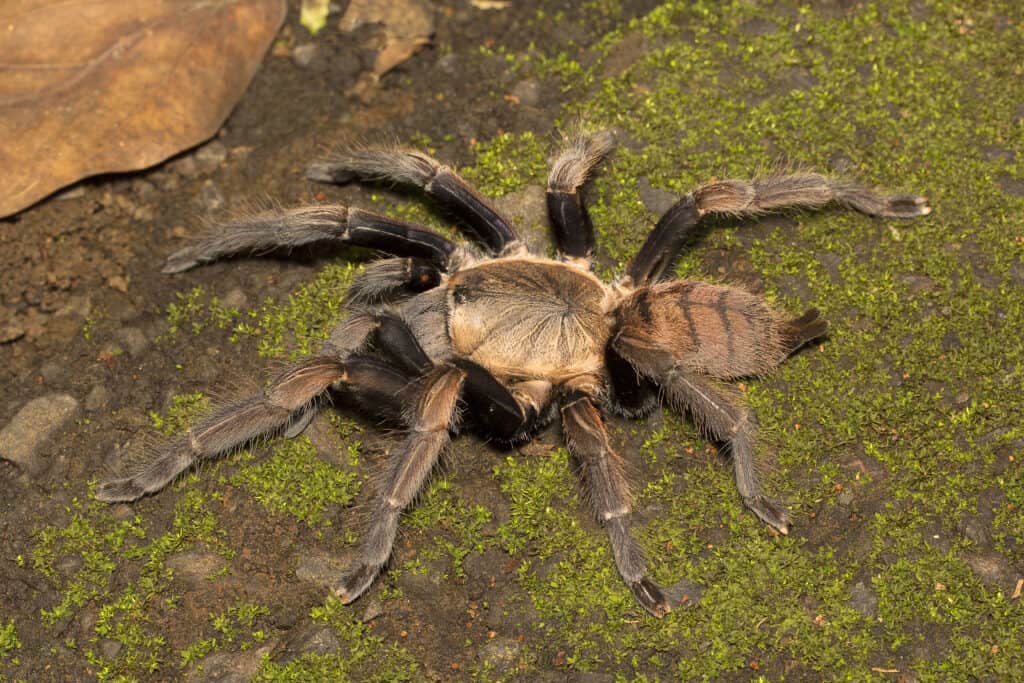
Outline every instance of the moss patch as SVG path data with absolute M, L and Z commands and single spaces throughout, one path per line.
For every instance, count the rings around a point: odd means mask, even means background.
M 307 436 L 293 439 L 281 441 L 275 445 L 271 456 L 241 469 L 231 479 L 231 483 L 242 487 L 264 506 L 273 512 L 289 514 L 312 526 L 330 526 L 335 506 L 345 506 L 351 503 L 359 491 L 361 479 L 357 472 L 342 470 L 320 460 Z M 359 459 L 359 442 L 348 445 L 348 466 L 357 467 Z M 331 509 L 331 514 L 325 515 Z
M 382 638 L 373 634 L 368 626 L 360 622 L 350 609 L 332 598 L 323 605 L 312 610 L 311 615 L 314 621 L 330 625 L 341 643 L 338 652 L 329 654 L 305 654 L 286 664 L 265 661 L 254 680 L 260 681 L 279 682 L 323 680 L 388 682 L 416 680 L 419 667 L 413 657 L 401 647 L 388 643 Z

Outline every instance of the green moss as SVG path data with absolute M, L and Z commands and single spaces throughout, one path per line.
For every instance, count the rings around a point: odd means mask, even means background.
M 286 356 L 293 359 L 315 353 L 338 321 L 345 292 L 357 267 L 351 263 L 327 265 L 311 283 L 301 286 L 289 295 L 286 303 L 279 304 L 271 300 L 265 301 L 260 310 L 249 313 L 249 321 L 235 326 L 235 335 L 248 334 L 258 337 L 258 351 L 262 356 L 275 357 Z
M 242 468 L 231 479 L 231 483 L 242 487 L 270 511 L 290 515 L 312 526 L 330 526 L 332 517 L 336 516 L 334 508 L 347 506 L 353 501 L 360 488 L 362 480 L 355 470 L 343 470 L 322 461 L 317 456 L 316 450 L 306 436 L 276 442 L 270 456 L 255 464 Z M 348 446 L 348 465 L 354 469 L 359 463 L 359 442 L 354 442 Z
M 265 621 L 264 617 L 270 616 L 270 609 L 264 606 L 247 602 L 240 602 L 223 611 L 209 614 L 210 628 L 216 635 L 195 641 L 180 653 L 182 668 L 196 663 L 209 654 L 230 645 L 244 651 L 266 640 L 269 636 L 267 631 L 261 628 L 254 628 L 258 621 Z
M 4 626 L 0 627 L 0 659 L 10 660 L 13 653 L 21 649 L 22 644 L 18 636 L 16 628 L 12 618 Z
M 373 634 L 369 627 L 358 619 L 351 609 L 331 598 L 323 606 L 312 609 L 313 620 L 331 625 L 340 642 L 337 652 L 326 654 L 305 654 L 286 664 L 281 665 L 265 660 L 254 680 L 272 682 L 328 680 L 341 681 L 403 681 L 416 680 L 419 667 L 413 657 L 402 648 L 388 643 L 382 638 Z
M 172 336 L 186 328 L 196 336 L 209 326 L 219 329 L 225 329 L 231 326 L 241 314 L 240 308 L 223 305 L 218 297 L 211 297 L 208 302 L 204 302 L 206 295 L 202 287 L 195 287 L 189 291 L 176 293 L 177 302 L 168 305 L 167 310 L 168 333 Z
M 152 410 L 149 414 L 153 428 L 165 436 L 169 436 L 185 432 L 197 418 L 204 414 L 209 408 L 209 403 L 205 396 L 199 392 L 177 395 L 171 398 L 172 403 L 165 416 Z
M 100 638 L 116 641 L 122 646 L 112 658 L 105 658 L 91 647 L 86 649 L 86 657 L 96 669 L 99 680 L 115 680 L 156 672 L 171 657 L 159 625 L 161 609 L 173 609 L 174 600 L 165 595 L 173 574 L 164 564 L 172 554 L 188 550 L 200 544 L 228 558 L 234 554 L 225 544 L 223 531 L 219 529 L 213 512 L 208 508 L 202 493 L 197 490 L 188 490 L 180 497 L 175 506 L 175 515 L 171 529 L 166 533 L 155 537 L 148 543 L 128 548 L 123 554 L 124 559 L 141 561 L 137 573 L 112 600 L 101 605 L 94 630 L 96 635 L 90 642 L 94 644 Z
M 488 196 L 497 197 L 520 190 L 530 184 L 541 185 L 545 183 L 547 172 L 546 157 L 549 151 L 536 137 L 531 131 L 520 134 L 502 133 L 487 141 L 481 142 L 474 147 L 475 164 L 462 170 L 463 175 Z
M 168 655 L 165 639 L 158 624 L 162 609 L 173 609 L 174 599 L 166 594 L 172 574 L 165 564 L 170 555 L 189 549 L 200 543 L 229 559 L 233 552 L 223 543 L 223 535 L 201 492 L 190 489 L 178 499 L 170 531 L 147 539 L 148 533 L 143 519 L 138 515 L 126 520 L 114 520 L 109 506 L 90 497 L 88 501 L 75 498 L 67 509 L 68 521 L 51 524 L 36 532 L 31 565 L 54 586 L 61 598 L 58 604 L 41 612 L 43 624 L 56 629 L 89 603 L 98 607 L 92 635 L 81 648 L 86 659 L 94 669 L 99 680 L 123 680 L 157 671 Z M 167 415 L 152 415 L 154 428 L 166 435 L 182 432 L 206 405 L 201 394 L 176 396 Z M 120 644 L 116 654 L 108 659 L 96 647 L 100 638 Z
M 450 481 L 439 476 L 428 487 L 426 491 L 403 519 L 404 528 L 423 530 L 432 536 L 432 545 L 417 553 L 417 558 L 406 565 L 405 569 L 425 571 L 420 561 L 446 557 L 451 564 L 451 576 L 464 577 L 462 562 L 471 552 L 482 552 L 489 543 L 483 534 L 483 528 L 491 519 L 491 512 L 479 505 L 470 507 L 458 498 Z
M 117 565 L 116 558 L 128 539 L 144 535 L 140 519 L 116 521 L 108 514 L 106 506 L 94 500 L 87 503 L 75 497 L 66 512 L 70 514 L 70 520 L 64 525 L 49 525 L 35 534 L 36 543 L 32 552 L 32 567 L 59 590 L 60 601 L 57 605 L 42 610 L 41 615 L 44 624 L 51 626 L 75 614 L 83 605 L 105 595 L 113 572 Z

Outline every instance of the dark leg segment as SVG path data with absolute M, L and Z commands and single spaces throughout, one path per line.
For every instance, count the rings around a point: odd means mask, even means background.
M 381 422 L 404 426 L 405 412 L 404 397 L 408 388 L 417 378 L 376 357 L 368 355 L 358 355 L 348 358 L 349 372 L 348 383 L 339 387 L 340 397 L 350 407 L 369 418 Z
M 331 241 L 376 249 L 395 255 L 425 259 L 441 270 L 447 269 L 449 260 L 456 247 L 452 242 L 426 228 L 370 212 L 338 205 L 326 205 L 283 211 L 266 212 L 224 224 L 199 242 L 171 254 L 162 272 L 175 273 L 233 254 L 262 252 L 280 248 L 291 248 L 319 241 Z
M 450 168 L 427 155 L 412 150 L 355 148 L 339 152 L 329 159 L 312 164 L 307 171 L 307 178 L 318 182 L 342 183 L 358 178 L 373 180 L 384 180 L 413 185 L 421 189 L 464 220 L 473 237 L 495 252 L 500 252 L 518 239 L 510 225 L 485 198 Z
M 373 504 L 371 525 L 358 552 L 359 557 L 350 571 L 342 579 L 334 591 L 344 604 L 356 599 L 368 588 L 391 554 L 401 512 L 410 504 L 420 490 L 449 440 L 449 431 L 456 417 L 456 409 L 464 374 L 460 369 L 446 365 L 437 367 L 424 378 L 421 393 L 412 411 L 413 417 L 409 432 L 402 447 L 393 454 L 390 468 Z
M 830 178 L 816 173 L 771 176 L 748 181 L 730 180 L 708 184 L 685 196 L 662 217 L 627 271 L 636 285 L 657 281 L 669 272 L 685 241 L 703 216 L 712 213 L 740 216 L 756 215 L 788 207 L 815 209 L 834 202 L 872 216 L 907 218 L 929 214 L 931 210 L 925 197 L 913 195 L 882 195 L 850 181 Z
M 510 389 L 494 377 L 488 370 L 468 359 L 458 358 L 451 363 L 464 371 L 463 400 L 471 408 L 470 415 L 485 437 L 493 438 L 506 443 L 515 443 L 523 440 L 531 434 L 541 416 L 550 396 L 551 385 L 543 381 L 520 382 Z
M 606 131 L 589 136 L 580 131 L 574 131 L 565 137 L 562 149 L 553 161 L 548 180 L 547 197 L 548 212 L 553 226 L 559 251 L 569 256 L 586 257 L 592 253 L 596 245 L 593 226 L 579 191 L 593 168 L 612 148 L 614 141 L 612 135 Z
M 378 318 L 378 326 L 372 337 L 373 344 L 387 355 L 400 368 L 411 376 L 418 376 L 430 370 L 433 364 L 406 323 L 395 315 L 387 314 L 381 314 Z
M 663 389 L 667 398 L 677 410 L 689 412 L 700 428 L 712 438 L 728 444 L 731 451 L 737 488 L 745 505 L 763 521 L 783 534 L 788 533 L 790 518 L 784 506 L 764 495 L 755 466 L 754 453 L 754 440 L 757 428 L 756 418 L 735 389 L 691 372 L 674 362 L 668 354 L 632 346 L 620 337 L 616 342 L 617 350 L 642 374 L 656 381 Z
M 586 395 L 576 394 L 568 398 L 561 408 L 564 429 L 569 449 L 579 461 L 584 487 L 596 514 L 608 532 L 617 568 L 641 605 L 654 616 L 662 617 L 673 609 L 661 588 L 647 577 L 646 560 L 642 549 L 629 530 L 630 495 L 621 457 L 611 448 L 603 422 L 597 409 Z
M 700 214 L 692 193 L 683 197 L 662 216 L 634 259 L 628 267 L 628 273 L 634 284 L 639 286 L 660 280 L 670 271 L 683 246 L 700 220 Z
M 472 418 L 485 436 L 508 442 L 519 441 L 531 432 L 550 396 L 550 383 L 537 381 L 518 383 L 511 389 L 496 379 L 487 369 L 468 359 L 454 358 L 449 363 L 463 372 L 462 401 L 472 407 Z M 391 314 L 376 315 L 377 326 L 370 336 L 372 346 L 391 361 L 391 372 L 402 375 L 410 381 L 429 372 L 435 366 L 422 348 L 406 322 Z
M 306 408 L 332 384 L 348 381 L 348 365 L 333 357 L 319 356 L 303 361 L 283 373 L 261 394 L 232 403 L 206 417 L 184 435 L 172 442 L 152 461 L 128 477 L 101 483 L 96 494 L 98 499 L 109 502 L 130 501 L 160 490 L 195 463 L 229 451 L 257 437 L 289 427 L 295 419 L 301 420 Z
M 611 388 L 610 398 L 614 411 L 625 416 L 635 418 L 649 414 L 658 404 L 658 392 L 657 385 L 647 378 L 639 374 L 615 349 L 610 343 L 605 349 L 605 365 L 608 371 Z

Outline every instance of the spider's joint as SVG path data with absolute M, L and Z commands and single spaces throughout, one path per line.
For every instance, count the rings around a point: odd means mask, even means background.
M 609 521 L 613 519 L 624 517 L 630 514 L 630 509 L 626 506 L 622 506 L 616 509 L 604 512 L 601 516 L 604 521 Z
M 195 430 L 190 429 L 187 434 L 190 449 L 194 453 L 200 453 L 202 449 L 201 445 L 194 431 Z

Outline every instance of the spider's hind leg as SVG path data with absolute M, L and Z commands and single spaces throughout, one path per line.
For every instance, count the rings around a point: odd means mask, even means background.
M 789 533 L 790 517 L 784 506 L 763 493 L 755 463 L 754 443 L 757 427 L 756 418 L 736 389 L 707 377 L 688 370 L 668 352 L 657 349 L 637 339 L 621 335 L 615 341 L 616 349 L 643 375 L 657 382 L 662 388 L 670 404 L 678 410 L 690 413 L 697 424 L 709 437 L 728 445 L 733 463 L 736 485 L 744 504 L 764 522 L 783 534 Z
M 850 181 L 814 173 L 795 173 L 774 175 L 748 180 L 725 180 L 704 185 L 685 195 L 662 216 L 628 268 L 628 273 L 634 284 L 641 285 L 656 282 L 668 276 L 681 250 L 705 215 L 720 214 L 735 216 L 752 216 L 787 208 L 817 209 L 833 202 L 871 216 L 905 218 L 927 215 L 931 210 L 925 197 L 905 194 L 885 195 Z

